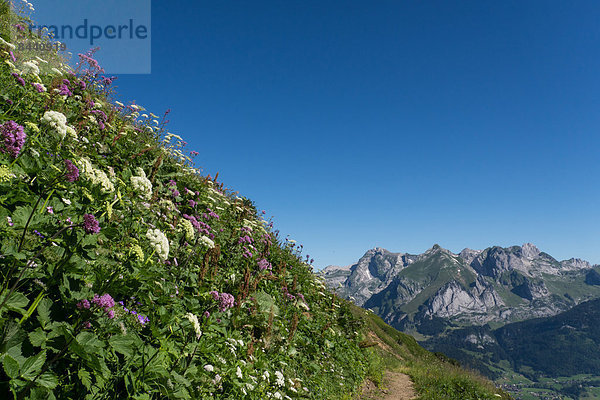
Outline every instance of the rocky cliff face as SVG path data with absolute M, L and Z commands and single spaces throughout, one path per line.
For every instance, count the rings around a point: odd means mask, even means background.
M 347 267 L 328 267 L 321 272 L 328 285 L 335 289 L 341 296 L 352 299 L 356 304 L 372 309 L 395 327 L 419 329 L 420 325 L 428 323 L 433 318 L 441 318 L 448 323 L 483 324 L 492 321 L 503 323 L 537 317 L 554 315 L 570 308 L 583 301 L 600 297 L 599 275 L 587 261 L 574 258 L 560 262 L 531 244 L 527 244 L 505 248 L 496 246 L 481 250 L 464 249 L 458 255 L 436 245 L 422 254 L 393 253 L 381 248 L 370 249 L 357 263 Z

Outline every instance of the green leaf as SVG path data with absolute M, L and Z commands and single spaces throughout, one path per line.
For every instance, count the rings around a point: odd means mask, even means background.
M 3 362 L 4 371 L 6 372 L 7 376 L 11 378 L 15 378 L 19 376 L 19 365 L 17 361 L 9 355 L 7 353 L 4 357 Z
M 82 384 L 89 390 L 90 390 L 92 385 L 92 381 L 90 373 L 86 370 L 81 368 L 78 372 L 78 376 Z
M 48 371 L 42 374 L 37 378 L 36 383 L 48 389 L 54 389 L 58 384 L 58 380 L 57 376 L 52 373 Z
M 3 306 L 11 310 L 20 312 L 20 313 L 24 314 L 27 312 L 23 309 L 28 305 L 29 301 L 26 296 L 19 292 L 13 292 L 8 298 Z
M 270 295 L 265 292 L 261 290 L 253 294 L 253 296 L 256 300 L 258 304 L 260 311 L 264 313 L 269 314 L 272 309 L 275 316 L 279 315 L 279 308 L 275 304 L 274 299 Z
M 191 386 L 191 382 L 183 376 L 174 371 L 171 374 L 173 378 L 175 381 L 176 382 L 183 385 L 187 387 L 189 387 Z
M 96 338 L 98 337 L 93 333 L 88 331 L 84 331 L 77 335 L 76 340 L 83 348 L 86 353 L 92 354 L 96 353 L 98 349 L 104 347 L 104 343 Z
M 47 324 L 51 323 L 50 322 L 50 307 L 52 306 L 52 302 L 49 298 L 45 298 L 40 301 L 40 302 L 37 308 L 38 317 L 37 318 L 40 323 L 44 329 L 46 328 Z
M 21 376 L 26 379 L 31 380 L 35 378 L 35 377 L 40 371 L 45 362 L 46 358 L 46 351 L 42 350 L 39 354 L 28 358 L 23 365 L 22 370 Z
M 46 333 L 40 328 L 38 328 L 34 331 L 29 333 L 29 339 L 30 343 L 34 346 L 43 347 L 46 341 Z
M 114 336 L 110 338 L 108 342 L 113 349 L 117 352 L 129 357 L 133 356 L 134 352 L 134 347 L 132 338 L 128 336 L 122 335 Z

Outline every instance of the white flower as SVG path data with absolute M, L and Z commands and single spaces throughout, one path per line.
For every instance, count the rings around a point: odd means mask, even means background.
M 0 44 L 6 45 L 7 46 L 11 49 L 13 50 L 17 47 L 15 45 L 6 41 L 1 37 L 0 38 Z
M 185 239 L 191 242 L 195 236 L 195 232 L 192 224 L 189 220 L 185 219 L 181 219 L 179 223 L 179 229 L 185 233 Z
M 38 75 L 40 72 L 39 68 L 34 61 L 26 61 L 25 63 L 24 61 L 22 68 L 22 72 L 24 75 L 29 74 L 33 74 Z
M 211 249 L 215 247 L 215 245 L 213 241 L 209 238 L 205 236 L 202 236 L 200 239 L 200 243 Z
M 285 380 L 283 375 L 280 371 L 276 371 L 275 373 L 276 377 L 276 382 L 275 382 L 277 386 L 281 387 L 285 386 Z
M 185 316 L 192 324 L 196 333 L 197 340 L 201 337 L 202 333 L 199 322 L 197 316 L 191 313 L 187 313 Z
M 283 398 L 281 394 L 279 392 L 275 392 L 273 395 L 274 398 L 277 399 L 281 399 Z
M 71 200 L 65 198 L 61 198 L 64 203 L 68 205 L 71 205 Z
M 61 140 L 65 140 L 64 139 L 67 133 L 67 121 L 66 117 L 62 113 L 55 111 L 46 111 L 42 118 L 42 122 L 46 123 L 56 131 Z
M 240 379 L 242 379 L 243 375 L 242 377 L 242 372 L 239 366 L 238 366 L 236 370 L 236 376 Z
M 212 372 L 214 371 L 214 367 L 210 364 L 208 364 L 204 366 L 204 369 L 208 372 Z
M 169 250 L 169 243 L 167 238 L 160 230 L 156 229 L 151 229 L 147 232 L 146 236 L 149 240 L 152 246 L 161 259 L 165 260 L 168 258 Z
M 83 177 L 94 185 L 100 185 L 104 193 L 110 193 L 114 191 L 114 186 L 106 174 L 102 171 L 98 169 L 94 168 L 90 160 L 86 158 L 82 158 L 77 163 L 80 167 Z
M 78 137 L 77 133 L 73 127 L 68 125 L 66 128 L 66 132 L 71 138 L 76 140 Z
M 267 381 L 268 383 L 270 376 L 270 375 L 268 371 L 264 371 L 262 376 L 263 380 Z
M 145 173 L 142 168 L 137 168 L 136 171 L 137 176 L 131 176 L 130 180 L 134 191 L 138 192 L 140 196 L 144 199 L 149 200 L 152 196 L 152 184 L 149 179 L 148 180 Z

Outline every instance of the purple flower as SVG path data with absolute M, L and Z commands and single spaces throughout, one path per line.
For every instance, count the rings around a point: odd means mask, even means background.
M 204 315 L 204 317 L 208 319 L 210 317 L 210 313 L 209 311 L 205 311 L 203 315 Z
M 177 190 L 173 190 L 172 194 L 173 194 L 174 197 L 178 197 L 180 194 L 181 193 Z
M 44 89 L 42 85 L 38 83 L 32 83 L 32 84 L 37 91 L 38 92 L 40 93 L 44 92 Z
M 259 260 L 258 264 L 259 270 L 270 270 L 272 269 L 272 265 L 267 260 L 263 258 L 264 259 Z
M 112 84 L 115 79 L 116 81 L 117 77 L 114 76 L 110 77 L 105 77 L 104 75 L 102 79 L 102 83 L 104 86 L 108 86 Z
M 0 126 L 0 132 L 1 140 L 4 146 L 0 150 L 4 153 L 8 153 L 14 157 L 17 157 L 21 150 L 25 142 L 26 136 L 23 126 L 22 126 L 11 120 L 6 122 Z
M 235 299 L 234 296 L 228 293 L 219 293 L 216 291 L 211 291 L 210 293 L 212 296 L 214 300 L 219 301 L 219 312 L 223 312 L 230 308 L 234 307 L 235 303 Z
M 140 315 L 137 316 L 137 318 L 140 324 L 144 325 L 149 322 L 149 318 L 140 314 Z
M 92 214 L 84 214 L 84 229 L 87 233 L 92 234 L 96 234 L 100 232 L 100 228 L 99 223 Z
M 107 313 L 107 315 L 109 319 L 113 319 L 115 315 L 114 310 L 109 310 Z
M 11 51 L 9 51 L 9 54 L 13 62 L 16 62 L 16 57 L 15 57 L 13 52 Z
M 97 296 L 99 295 L 95 294 L 92 300 L 92 304 L 93 303 L 99 307 L 103 308 L 107 313 L 110 308 L 114 307 L 115 303 L 114 300 L 111 295 L 107 294 L 103 294 L 102 296 Z
M 80 81 L 79 80 L 78 85 L 83 91 L 85 89 L 87 85 L 86 84 L 84 81 Z
M 79 169 L 69 160 L 65 160 L 64 163 L 67 171 L 65 175 L 65 179 L 69 182 L 73 182 L 77 180 L 79 177 Z
M 88 321 L 87 321 L 83 323 L 83 325 L 86 329 L 90 329 L 91 327 L 91 323 Z
M 77 308 L 80 309 L 89 309 L 90 307 L 90 302 L 86 299 L 84 299 L 77 303 Z
M 72 96 L 73 94 L 70 90 L 68 86 L 64 84 L 63 84 L 58 87 L 59 93 L 60 95 L 64 95 L 68 97 Z
M 53 214 L 54 214 L 54 212 L 53 207 L 49 206 L 50 207 L 46 207 L 48 213 Z
M 12 74 L 16 79 L 18 83 L 22 86 L 25 86 L 25 82 L 23 78 L 18 74 L 16 73 L 12 73 Z
M 196 202 L 194 200 L 190 199 L 188 202 L 190 207 L 194 207 L 196 206 Z

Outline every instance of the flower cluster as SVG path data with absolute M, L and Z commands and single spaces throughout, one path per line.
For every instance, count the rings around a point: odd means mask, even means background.
M 138 313 L 137 311 L 128 309 L 125 305 L 124 301 L 119 301 L 119 303 L 123 308 L 124 311 L 136 317 L 137 321 L 142 325 L 146 325 L 149 321 L 148 317 Z M 141 304 L 138 301 L 137 305 Z M 132 299 L 136 299 L 134 298 L 132 297 Z
M 9 167 L 5 165 L 1 165 L 0 168 L 0 183 L 10 182 L 9 181 L 15 176 L 11 171 Z
M 169 250 L 169 242 L 166 236 L 158 229 L 149 229 L 145 236 L 149 239 L 151 245 L 162 260 L 166 260 L 168 258 Z
M 108 318 L 113 319 L 115 315 L 113 308 L 115 304 L 114 300 L 111 295 L 105 293 L 101 296 L 95 294 L 92 299 L 91 302 L 86 299 L 81 300 L 77 305 L 77 309 L 90 309 L 92 303 L 93 304 L 104 311 L 108 317 Z
M 192 224 L 189 220 L 185 219 L 180 219 L 179 224 L 180 230 L 184 232 L 186 240 L 190 241 L 190 243 L 193 239 L 195 235 L 194 228 Z
M 136 173 L 138 175 L 131 176 L 130 180 L 133 188 L 139 194 L 142 199 L 149 200 L 152 196 L 152 184 L 148 178 L 147 178 L 145 173 L 142 168 L 137 168 Z
M 21 150 L 25 142 L 26 137 L 23 126 L 22 126 L 11 120 L 4 123 L 0 126 L 0 133 L 3 146 L 0 150 L 4 153 L 7 153 L 14 157 L 17 157 Z
M 196 334 L 196 338 L 200 340 L 202 333 L 199 321 L 197 316 L 192 313 L 187 313 L 185 316 L 192 324 L 194 328 Z
M 103 192 L 110 193 L 114 191 L 114 186 L 106 174 L 102 171 L 94 167 L 89 159 L 83 158 L 78 161 L 80 165 L 83 174 L 86 180 L 90 182 L 96 186 L 100 186 Z
M 99 223 L 92 214 L 84 214 L 84 229 L 86 233 L 92 234 L 96 234 L 100 232 L 100 228 Z
M 29 74 L 33 74 L 38 75 L 40 72 L 39 68 L 34 61 L 27 61 L 23 63 L 22 68 L 22 74 L 26 75 Z
M 201 236 L 200 239 L 200 243 L 209 248 L 210 249 L 214 248 L 215 246 L 214 241 L 209 238 L 205 236 Z
M 67 133 L 67 120 L 65 115 L 59 112 L 55 111 L 46 111 L 43 116 L 41 120 L 52 128 L 59 136 L 60 140 L 64 140 Z
M 213 298 L 214 300 L 219 302 L 219 311 L 222 312 L 226 311 L 226 310 L 235 306 L 235 299 L 233 295 L 224 292 L 220 293 L 216 291 L 211 291 L 210 294 Z
M 64 160 L 65 167 L 66 169 L 65 180 L 69 182 L 74 182 L 79 179 L 79 169 L 75 166 L 73 162 L 69 160 Z
M 272 270 L 272 266 L 270 262 L 263 258 L 258 261 L 258 264 L 259 270 L 263 271 L 264 270 Z

